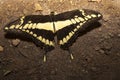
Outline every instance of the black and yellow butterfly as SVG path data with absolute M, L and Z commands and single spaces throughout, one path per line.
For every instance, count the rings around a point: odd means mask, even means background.
M 57 44 L 63 49 L 69 49 L 69 47 L 78 36 L 77 36 L 80 32 L 81 30 L 86 28 L 87 27 L 91 24 L 95 22 L 96 22 L 102 18 L 102 16 L 99 12 L 91 10 L 85 9 L 81 9 L 83 10 L 75 10 L 62 13 L 55 15 L 54 14 L 48 15 L 32 15 L 24 16 L 6 25 L 4 29 L 6 30 L 4 31 L 10 31 L 8 32 L 16 31 L 20 31 L 24 33 L 27 33 L 27 36 L 32 37 L 36 45 L 41 46 L 44 48 L 45 52 L 47 52 L 53 50 L 55 46 L 55 37 L 57 37 Z M 46 56 L 44 56 L 44 61 L 46 61 Z M 73 60 L 73 57 L 71 53 L 71 57 Z

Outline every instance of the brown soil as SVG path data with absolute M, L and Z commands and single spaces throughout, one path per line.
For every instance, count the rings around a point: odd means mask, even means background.
M 0 80 L 120 80 L 120 5 L 120 1 L 118 0 L 102 0 L 102 2 L 89 2 L 86 0 L 0 0 L 0 45 L 1 49 L 0 54 Z M 54 11 L 57 13 L 65 12 L 66 11 L 76 9 L 80 9 L 83 8 L 95 10 L 101 12 L 104 16 L 102 20 L 100 21 L 101 25 L 99 28 L 94 29 L 79 37 L 76 41 L 71 47 L 71 52 L 72 50 L 75 59 L 70 61 L 68 52 L 60 49 L 59 47 L 56 48 L 52 51 L 48 53 L 47 57 L 47 61 L 45 64 L 43 61 L 43 51 L 37 47 L 36 47 L 34 43 L 22 40 L 21 40 L 19 45 L 16 47 L 12 45 L 12 39 L 9 39 L 5 37 L 5 32 L 3 31 L 3 27 L 9 22 L 19 17 L 19 16 L 33 14 L 48 14 L 52 11 Z M 35 11 L 38 10 L 40 11 Z

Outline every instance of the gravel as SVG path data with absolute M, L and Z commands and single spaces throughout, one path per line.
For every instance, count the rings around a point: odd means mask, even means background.
M 1 53 L 4 49 L 1 45 L 0 47 L 0 51 Z
M 12 40 L 12 45 L 16 47 L 17 46 L 20 44 L 20 40 L 19 39 L 16 39 Z

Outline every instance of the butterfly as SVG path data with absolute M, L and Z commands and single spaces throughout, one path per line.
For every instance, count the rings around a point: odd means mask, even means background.
M 7 24 L 4 28 L 5 31 L 8 32 L 22 32 L 22 34 L 28 34 L 25 36 L 31 37 L 35 43 L 37 45 L 43 48 L 45 52 L 44 57 L 44 63 L 46 60 L 46 53 L 54 49 L 56 44 L 58 44 L 59 45 L 61 49 L 68 50 L 69 50 L 69 48 L 73 43 L 81 32 L 81 30 L 87 28 L 89 25 L 94 23 L 95 22 L 96 22 L 102 18 L 102 14 L 96 11 L 87 9 L 83 9 L 79 10 L 78 9 L 70 11 L 69 11 L 58 14 L 51 13 L 50 15 L 31 15 L 23 16 L 14 21 L 11 22 Z M 73 59 L 73 57 L 72 53 L 70 53 L 71 59 Z

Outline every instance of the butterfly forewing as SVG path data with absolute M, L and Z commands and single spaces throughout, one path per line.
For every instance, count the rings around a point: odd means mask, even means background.
M 80 33 L 81 30 L 84 29 L 90 25 L 90 24 L 95 22 L 99 20 L 100 18 L 101 20 L 102 15 L 100 13 L 90 10 L 85 9 L 81 10 L 75 10 L 71 11 L 56 15 L 55 18 L 55 22 L 54 20 L 56 31 L 58 42 L 58 43 L 61 47 L 63 49 L 68 49 L 76 39 Z
M 23 32 L 24 35 L 24 33 L 27 34 L 26 36 L 32 37 L 33 40 L 36 44 L 37 45 L 41 46 L 47 48 L 45 47 L 49 48 L 47 49 L 48 51 L 50 47 L 51 50 L 54 46 L 54 35 L 53 31 L 54 33 L 53 25 L 53 21 L 52 23 L 51 19 L 49 15 L 44 16 L 40 15 L 31 15 L 27 16 L 24 16 L 17 20 L 12 22 L 7 25 L 6 24 L 5 30 L 10 32 L 14 31 L 12 32 L 16 31 L 15 32 L 19 31 L 17 32 Z

